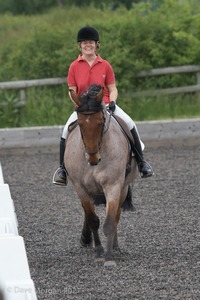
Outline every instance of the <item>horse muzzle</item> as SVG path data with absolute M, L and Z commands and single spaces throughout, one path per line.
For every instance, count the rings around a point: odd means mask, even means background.
M 86 159 L 91 166 L 92 166 L 99 165 L 97 164 L 101 161 L 101 157 L 99 151 L 99 150 L 97 151 L 86 151 L 85 155 L 86 157 Z

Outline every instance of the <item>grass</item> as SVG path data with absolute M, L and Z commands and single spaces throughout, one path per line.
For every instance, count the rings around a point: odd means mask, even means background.
M 21 106 L 19 96 L 13 92 L 7 93 L 0 92 L 0 128 L 13 127 L 21 127 L 42 126 L 64 124 L 69 116 L 73 110 L 73 104 L 68 100 L 67 90 L 65 85 L 59 87 L 45 88 L 31 88 L 27 90 L 26 97 L 26 101 L 25 105 Z
M 200 95 L 196 94 L 174 95 L 163 96 L 155 97 L 147 97 L 131 99 L 128 99 L 122 102 L 121 106 L 133 119 L 137 121 L 152 120 L 173 119 L 196 118 L 200 117 Z M 120 106 L 120 99 L 118 102 Z
M 56 125 L 63 125 L 74 109 L 73 105 L 69 99 L 67 92 L 67 88 L 64 84 L 58 87 L 52 87 L 28 88 L 26 96 L 26 104 L 20 107 L 19 94 L 15 91 L 10 92 L 6 91 L 0 93 L 0 126 L 1 128 L 41 126 Z M 194 118 L 200 118 L 200 95 L 196 93 L 196 94 L 161 96 L 157 97 L 135 98 L 127 98 L 120 96 L 118 100 L 118 105 L 136 121 L 155 120 Z

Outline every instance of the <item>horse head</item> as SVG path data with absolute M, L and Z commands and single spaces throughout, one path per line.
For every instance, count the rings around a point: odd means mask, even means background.
M 70 91 L 72 99 L 77 105 L 76 109 L 78 117 L 78 124 L 80 128 L 82 139 L 85 146 L 86 158 L 89 164 L 93 166 L 98 164 L 101 160 L 100 149 L 102 139 L 105 120 L 103 109 L 103 86 L 93 84 L 89 87 L 87 91 L 78 96 L 74 91 Z

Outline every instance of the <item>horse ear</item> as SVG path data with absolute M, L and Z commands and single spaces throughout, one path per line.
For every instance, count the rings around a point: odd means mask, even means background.
M 69 89 L 69 92 L 72 100 L 79 106 L 80 106 L 81 102 L 80 102 L 78 94 L 72 89 Z
M 96 101 L 102 101 L 104 94 L 104 87 L 101 87 L 101 89 L 97 95 L 96 99 L 98 100 Z

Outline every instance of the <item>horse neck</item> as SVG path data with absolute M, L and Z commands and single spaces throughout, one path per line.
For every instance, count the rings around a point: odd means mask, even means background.
M 117 129 L 118 131 L 118 128 L 120 133 L 121 131 L 121 129 L 119 124 L 118 123 L 112 115 L 105 110 L 104 111 L 105 122 L 104 129 L 104 133 L 108 132 L 106 131 L 110 131 L 112 132 L 113 127 Z

